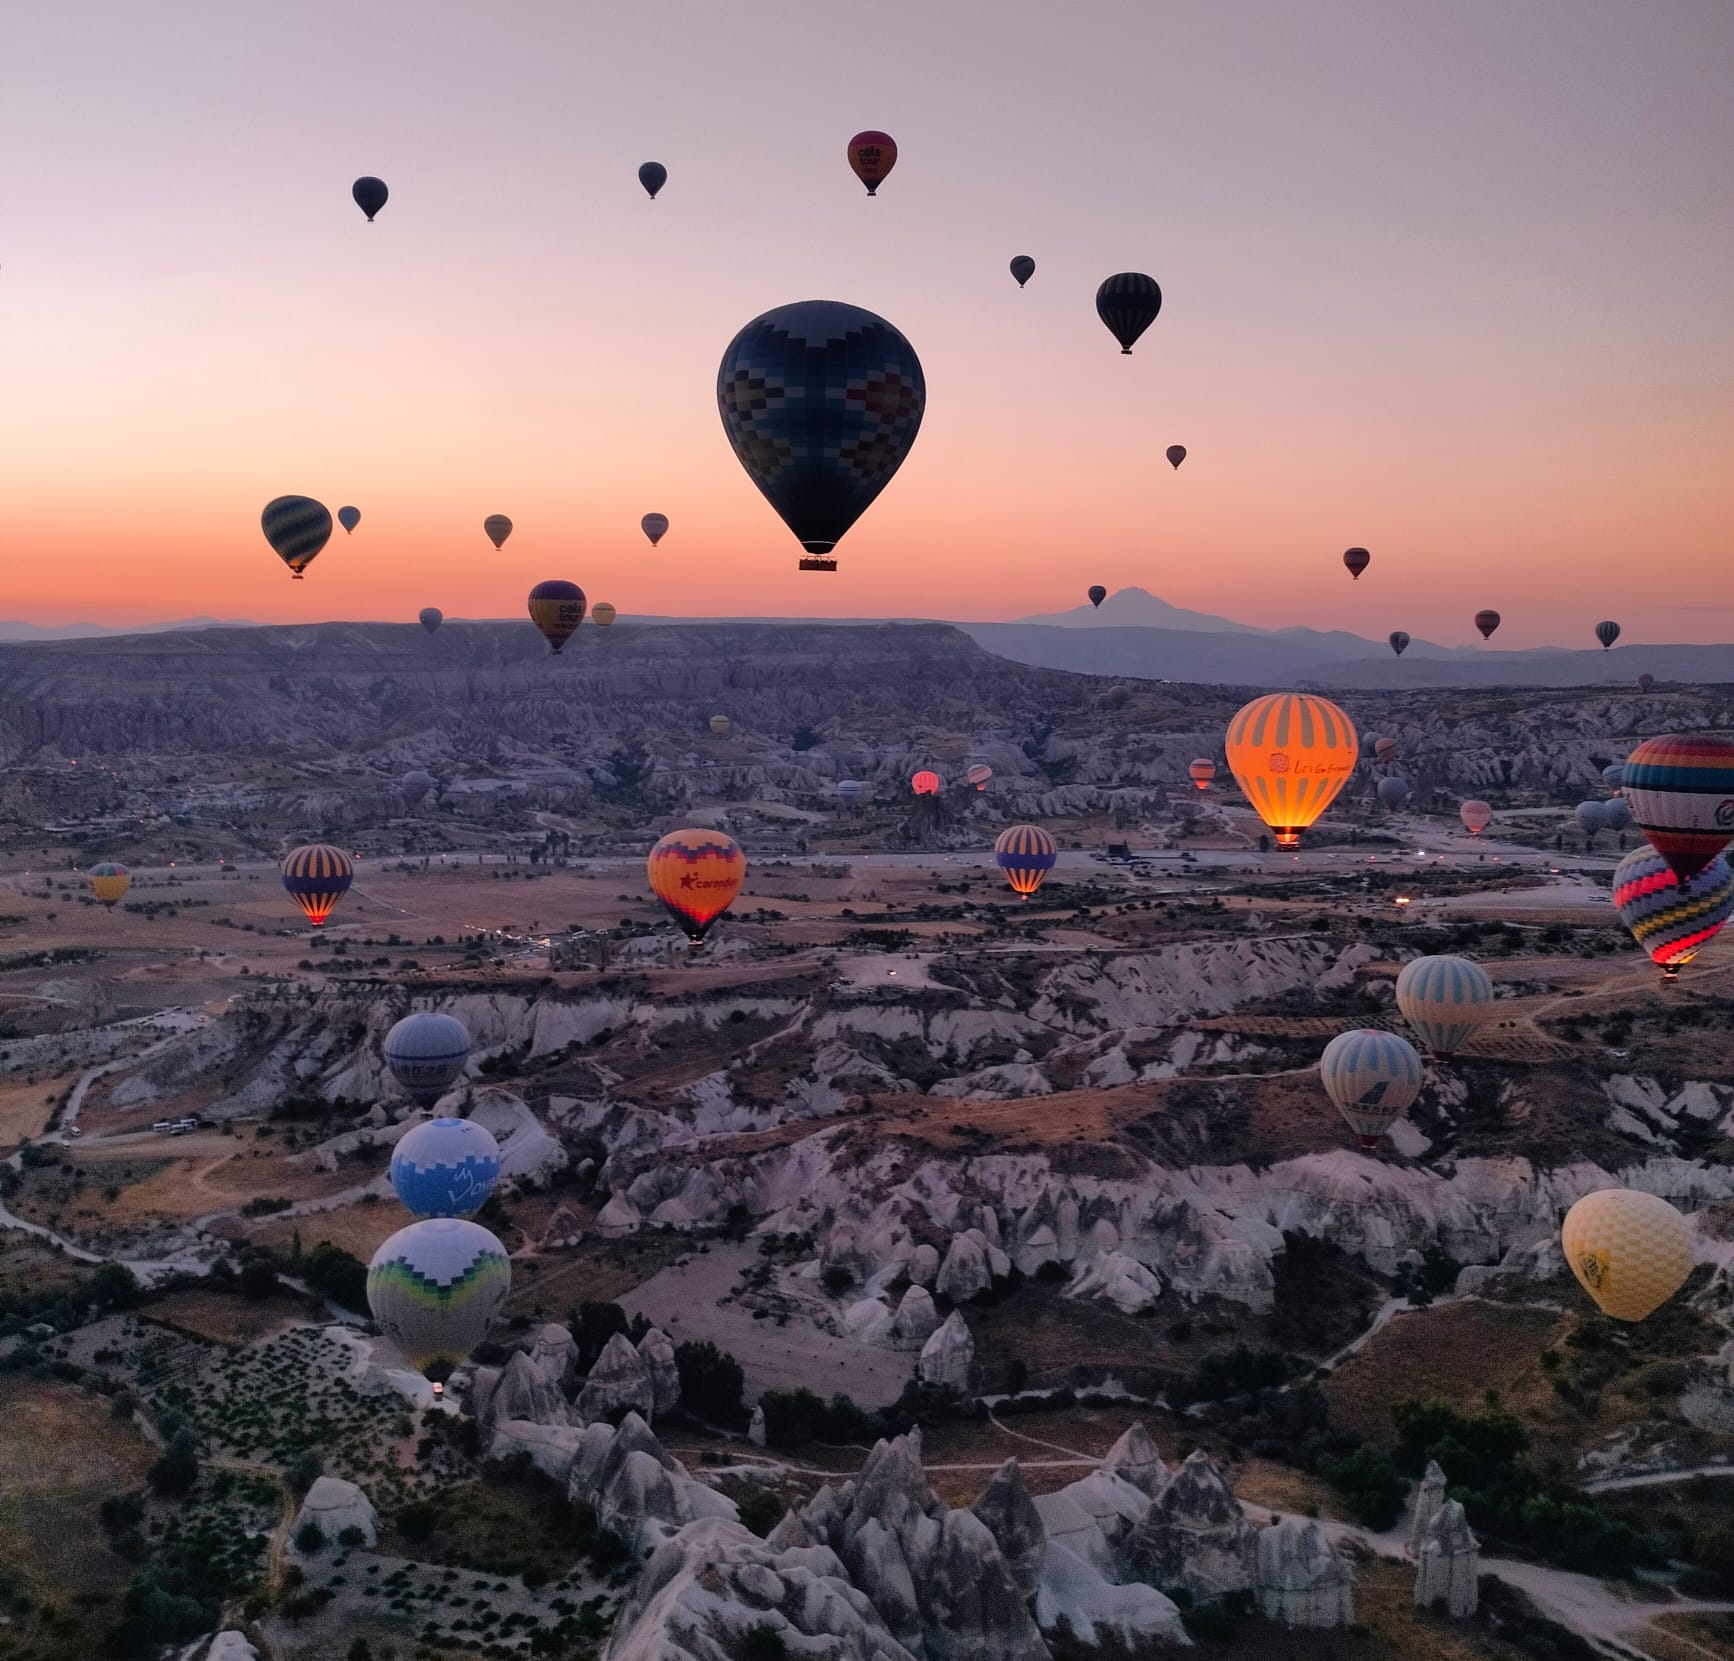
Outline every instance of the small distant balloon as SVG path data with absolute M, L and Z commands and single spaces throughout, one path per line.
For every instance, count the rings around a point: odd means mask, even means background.
M 666 167 L 658 162 L 651 161 L 641 164 L 638 170 L 638 180 L 653 201 L 660 190 L 667 183 L 668 173 Z
M 1390 633 L 1388 641 L 1395 654 L 1400 657 L 1406 649 L 1410 643 L 1410 636 L 1406 631 L 1397 630 Z
M 275 498 L 266 505 L 261 516 L 262 530 L 269 544 L 298 581 L 306 568 L 330 540 L 333 522 L 329 510 L 316 500 L 303 496 L 291 495 Z
M 528 610 L 531 620 L 548 641 L 557 656 L 565 643 L 582 623 L 586 608 L 586 600 L 583 590 L 573 583 L 557 579 L 540 582 L 529 592 Z
M 436 786 L 437 781 L 432 774 L 422 769 L 412 769 L 404 774 L 399 785 L 400 793 L 408 804 L 412 806 L 418 805 Z
M 1111 708 L 1118 710 L 1124 708 L 1131 698 L 1130 690 L 1124 686 L 1118 685 L 1109 689 L 1106 695 L 1106 701 Z
M 666 516 L 659 512 L 652 512 L 644 515 L 641 521 L 641 527 L 653 548 L 657 545 L 670 528 L 670 522 Z
M 1400 746 L 1396 740 L 1384 735 L 1376 740 L 1373 747 L 1376 760 L 1381 763 L 1387 763 L 1395 758 L 1399 754 Z
M 337 519 L 348 534 L 352 534 L 359 522 L 361 517 L 360 511 L 356 507 L 345 505 L 338 510 Z
M 1099 608 L 1109 593 L 1104 585 L 1097 584 L 1090 587 L 1086 592 L 1093 608 Z
M 1199 791 L 1207 790 L 1216 777 L 1217 769 L 1214 761 L 1207 758 L 1196 758 L 1189 764 L 1188 773 L 1189 777 Z
M 291 851 L 282 861 L 281 872 L 283 887 L 302 909 L 314 927 L 321 927 L 353 881 L 353 863 L 347 853 L 330 845 L 310 844 Z
M 1165 452 L 1166 458 L 1176 470 L 1186 458 L 1188 449 L 1183 445 L 1175 444 L 1169 446 Z
M 1610 620 L 1605 620 L 1595 624 L 1594 633 L 1604 650 L 1611 648 L 1621 633 L 1620 623 Z
M 1014 256 L 1010 263 L 1010 272 L 1021 289 L 1035 273 L 1036 263 L 1033 258 L 1027 255 Z
M 384 1061 L 401 1088 L 420 1106 L 431 1108 L 462 1074 L 472 1048 L 469 1030 L 454 1017 L 440 1012 L 422 1011 L 401 1018 L 388 1032 L 383 1047 Z M 498 1151 L 490 1134 L 478 1126 L 459 1134 L 481 1147 L 492 1147 L 497 1166 Z M 478 1208 L 486 1193 L 474 1205 L 446 1210 L 424 1209 L 408 1205 L 417 1215 L 453 1215 Z M 393 1181 L 397 1186 L 399 1163 L 395 1156 L 392 1162 Z M 413 1132 L 397 1145 L 400 1150 L 418 1133 Z M 405 1198 L 400 1185 L 399 1198 Z
M 918 796 L 936 796 L 940 794 L 941 784 L 939 776 L 931 770 L 924 769 L 916 772 L 911 779 L 912 791 Z
M 1601 775 L 1605 784 L 1611 788 L 1618 789 L 1623 782 L 1624 770 L 1624 763 L 1616 762 L 1603 767 Z
M 853 804 L 859 800 L 863 793 L 863 785 L 858 781 L 846 779 L 839 782 L 837 786 L 837 794 L 845 802 Z
M 1161 289 L 1154 279 L 1144 273 L 1126 272 L 1110 276 L 1097 288 L 1096 303 L 1098 316 L 1120 344 L 1123 354 L 1130 355 L 1133 346 L 1159 314 L 1162 303 Z
M 617 616 L 616 608 L 610 603 L 600 602 L 591 609 L 591 618 L 599 630 L 606 630 L 614 624 Z
M 1398 1008 L 1435 1057 L 1442 1059 L 1462 1047 L 1491 1015 L 1495 997 L 1492 983 L 1484 970 L 1473 961 L 1455 956 L 1430 956 L 1412 960 L 1399 972 L 1395 992 Z
M 1459 812 L 1460 820 L 1471 835 L 1479 835 L 1490 822 L 1493 815 L 1491 806 L 1487 802 L 1477 799 L 1471 799 L 1462 803 Z
M 363 176 L 353 181 L 352 196 L 357 205 L 364 213 L 368 221 L 372 221 L 388 200 L 389 190 L 383 181 L 373 176 Z
M 1409 796 L 1409 785 L 1403 778 L 1393 775 L 1380 780 L 1377 789 L 1378 798 L 1382 805 L 1388 809 L 1393 810 L 1403 805 Z
M 867 130 L 857 134 L 849 141 L 847 153 L 850 167 L 864 185 L 870 197 L 876 195 L 877 188 L 894 168 L 898 155 L 897 144 L 888 134 L 875 130 Z
M 502 514 L 495 514 L 487 517 L 483 524 L 484 532 L 498 551 L 512 533 L 513 524 L 509 517 Z
M 1370 564 L 1370 554 L 1367 549 L 1360 547 L 1351 547 L 1345 551 L 1342 557 L 1344 565 L 1349 571 L 1353 579 L 1357 581 L 1360 575 Z
M 1641 691 L 1647 693 L 1653 686 L 1655 682 L 1655 676 L 1647 671 L 1637 676 L 1637 683 Z
M 1475 613 L 1474 624 L 1484 640 L 1490 638 L 1500 625 L 1501 619 L 1500 615 L 1496 610 L 1487 609 Z
M 709 718 L 708 726 L 712 734 L 719 737 L 726 737 L 731 730 L 731 720 L 725 715 L 718 713 Z
M 128 869 L 123 863 L 109 861 L 94 865 L 88 874 L 89 882 L 93 896 L 106 907 L 111 908 L 124 896 L 130 887 L 131 879 Z
M 1575 809 L 1575 819 L 1579 826 L 1587 835 L 1592 837 L 1605 826 L 1603 811 L 1604 804 L 1598 799 L 1591 799 L 1580 802 Z
M 969 768 L 966 774 L 966 780 L 979 792 L 984 792 L 993 775 L 993 770 L 985 764 L 979 764 Z
M 439 608 L 427 607 L 419 611 L 418 618 L 421 626 L 430 636 L 437 632 L 443 621 L 443 613 Z

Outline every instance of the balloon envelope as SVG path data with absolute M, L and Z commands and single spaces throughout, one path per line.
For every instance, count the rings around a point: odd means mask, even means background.
M 1370 553 L 1366 548 L 1352 547 L 1343 552 L 1343 563 L 1350 572 L 1353 579 L 1358 581 L 1358 576 L 1370 565 Z
M 1107 596 L 1107 591 L 1104 585 L 1097 584 L 1090 587 L 1086 592 L 1093 607 L 1099 607 Z
M 1660 736 L 1643 741 L 1628 757 L 1623 776 L 1623 794 L 1635 822 L 1681 880 L 1692 877 L 1725 849 L 1734 833 L 1734 742 L 1702 733 Z
M 373 176 L 362 176 L 354 181 L 352 188 L 352 197 L 369 222 L 373 221 L 377 213 L 388 202 L 389 190 L 383 181 Z
M 979 764 L 969 768 L 966 774 L 966 780 L 979 791 L 984 791 L 993 774 L 992 768 L 984 764 Z
M 1400 747 L 1397 741 L 1387 736 L 1381 736 L 1375 742 L 1373 747 L 1376 760 L 1382 763 L 1386 763 L 1394 759 L 1398 755 Z
M 850 802 L 858 800 L 863 793 L 863 786 L 859 781 L 851 780 L 842 780 L 837 787 L 837 794 L 844 800 Z
M 564 644 L 582 623 L 586 607 L 585 593 L 576 584 L 562 580 L 548 580 L 537 584 L 530 592 L 528 599 L 528 613 L 533 623 L 548 641 L 554 654 L 559 654 Z
M 1388 637 L 1388 641 L 1396 655 L 1400 657 L 1410 643 L 1410 635 L 1404 631 L 1392 631 Z
M 866 188 L 869 196 L 876 195 L 877 188 L 895 166 L 898 154 L 896 143 L 888 134 L 875 130 L 866 130 L 855 135 L 849 142 L 847 152 L 849 165 Z
M 1298 847 L 1301 832 L 1314 823 L 1350 779 L 1358 754 L 1358 739 L 1345 712 L 1330 701 L 1310 694 L 1281 693 L 1264 696 L 1243 707 L 1230 721 L 1225 743 L 1228 765 L 1249 802 L 1284 847 Z
M 261 524 L 266 540 L 297 579 L 327 543 L 332 533 L 332 518 L 329 510 L 316 500 L 303 496 L 290 495 L 274 498 L 262 511 Z
M 926 379 L 912 346 L 889 322 L 863 309 L 835 301 L 809 301 L 777 308 L 748 323 L 728 346 L 718 371 L 717 400 L 725 431 L 741 465 L 810 556 L 827 556 L 888 483 L 908 454 L 922 423 Z
M 654 548 L 670 528 L 670 522 L 667 517 L 659 512 L 652 512 L 644 515 L 641 521 L 641 528 Z
M 462 1074 L 471 1050 L 470 1034 L 461 1022 L 447 1014 L 425 1011 L 403 1017 L 389 1030 L 383 1046 L 384 1062 L 407 1095 L 420 1106 L 431 1107 Z
M 443 620 L 443 613 L 439 608 L 427 607 L 419 611 L 418 618 L 421 626 L 430 636 L 438 630 Z
M 1580 801 L 1575 810 L 1575 818 L 1580 828 L 1590 835 L 1604 828 L 1603 804 L 1599 799 Z
M 1632 817 L 1629 807 L 1622 798 L 1616 798 L 1601 803 L 1603 827 L 1616 831 L 1624 830 L 1632 824 Z
M 1605 784 L 1616 789 L 1623 783 L 1624 763 L 1616 762 L 1603 767 L 1601 775 Z
M 437 782 L 432 774 L 422 769 L 414 769 L 405 773 L 400 781 L 399 790 L 404 799 L 412 806 L 418 804 L 435 788 Z
M 1586 1195 L 1571 1207 L 1562 1223 L 1561 1242 L 1563 1254 L 1574 1276 L 1606 1316 L 1629 1323 L 1643 1320 L 1681 1288 L 1692 1271 L 1695 1255 L 1691 1228 L 1679 1211 L 1655 1194 L 1629 1189 L 1608 1189 Z
M 1025 824 L 1008 827 L 995 841 L 995 861 L 1014 891 L 1026 901 L 1041 885 L 1057 860 L 1056 846 L 1051 836 L 1039 827 Z
M 741 888 L 746 870 L 745 854 L 732 838 L 716 830 L 692 828 L 669 832 L 653 847 L 646 863 L 651 890 L 695 946 L 730 904 Z
M 390 1162 L 390 1181 L 404 1208 L 417 1217 L 455 1217 L 473 1214 L 489 1199 L 497 1183 L 501 1166 L 500 1150 L 494 1136 L 475 1121 L 457 1118 L 438 1118 L 415 1126 L 399 1139 Z
M 1594 633 L 1604 650 L 1611 648 L 1621 633 L 1620 625 L 1616 621 L 1606 620 L 1595 625 Z
M 1423 1060 L 1402 1036 L 1376 1029 L 1356 1029 L 1336 1035 L 1325 1048 L 1319 1064 L 1321 1080 L 1328 1095 L 1365 1146 L 1369 1147 L 1406 1111 L 1419 1094 L 1424 1078 Z
M 123 897 L 130 887 L 131 879 L 128 869 L 124 864 L 112 861 L 95 864 L 87 874 L 93 897 L 106 906 L 111 907 Z
M 911 783 L 914 794 L 918 796 L 937 796 L 942 788 L 939 776 L 933 771 L 924 769 L 918 771 L 912 776 Z
M 1390 776 L 1380 780 L 1377 789 L 1378 800 L 1388 809 L 1394 809 L 1403 805 L 1409 794 L 1409 786 L 1406 780 L 1395 776 Z
M 1490 638 L 1491 634 L 1499 627 L 1501 619 L 1498 611 L 1488 610 L 1482 610 L 1475 615 L 1474 622 L 1476 627 L 1484 639 Z
M 1014 256 L 1010 263 L 1010 272 L 1021 289 L 1034 274 L 1037 265 L 1032 257 L 1025 255 Z
M 1478 835 L 1490 823 L 1492 816 L 1492 808 L 1487 802 L 1476 799 L 1471 799 L 1461 804 L 1459 812 L 1460 819 L 1465 828 L 1473 835 Z
M 359 509 L 352 506 L 341 506 L 337 514 L 337 519 L 347 533 L 352 533 L 359 522 L 361 517 Z
M 1682 885 L 1661 855 L 1645 845 L 1626 854 L 1614 871 L 1612 902 L 1636 941 L 1670 975 L 1692 959 L 1721 930 L 1734 910 L 1734 873 L 1721 855 Z
M 1654 684 L 1655 677 L 1650 672 L 1643 672 L 1638 677 L 1638 684 L 1641 691 L 1648 692 Z
M 283 886 L 315 927 L 321 927 L 353 882 L 353 864 L 347 852 L 329 845 L 311 844 L 294 849 L 283 860 L 281 870 Z
M 617 616 L 616 608 L 610 603 L 602 602 L 592 608 L 591 615 L 593 621 L 598 629 L 606 630 L 612 626 Z
M 1215 763 L 1207 758 L 1196 758 L 1189 764 L 1188 773 L 1190 779 L 1200 791 L 1206 790 L 1216 776 L 1217 770 Z
M 727 716 L 720 714 L 715 714 L 708 721 L 709 730 L 715 735 L 721 737 L 727 736 L 731 729 L 731 722 Z
M 482 1340 L 510 1290 L 510 1265 L 505 1249 L 490 1231 L 465 1219 L 441 1217 L 418 1220 L 389 1237 L 376 1251 L 367 1270 L 367 1293 L 370 1310 L 382 1330 L 399 1344 L 414 1366 L 424 1371 L 437 1363 L 459 1365 Z
M 1165 452 L 1166 458 L 1176 470 L 1187 457 L 1187 449 L 1184 445 L 1175 444 L 1169 446 Z
M 645 162 L 638 169 L 638 180 L 653 201 L 666 183 L 668 175 L 666 167 L 662 164 L 655 162 Z
M 1109 276 L 1098 288 L 1095 302 L 1099 318 L 1120 344 L 1123 354 L 1130 354 L 1133 345 L 1158 316 L 1162 302 L 1161 289 L 1154 279 L 1143 273 L 1127 272 Z
M 1446 1057 L 1462 1046 L 1490 1015 L 1495 996 L 1491 981 L 1479 965 L 1457 956 L 1431 956 L 1414 960 L 1404 966 L 1396 982 L 1396 1000 L 1400 1011 L 1434 1056 Z
M 512 532 L 513 525 L 509 517 L 502 514 L 495 514 L 487 517 L 483 524 L 484 532 L 498 551 Z

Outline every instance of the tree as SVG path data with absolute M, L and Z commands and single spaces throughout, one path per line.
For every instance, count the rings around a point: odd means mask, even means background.
M 304 1555 L 312 1555 L 322 1550 L 325 1544 L 325 1538 L 323 1530 L 317 1521 L 310 1519 L 297 1530 L 294 1537 L 295 1548 Z
M 279 1282 L 275 1268 L 268 1260 L 261 1258 L 249 1258 L 242 1266 L 239 1278 L 243 1294 L 250 1300 L 261 1301 L 275 1294 L 279 1289 Z
M 686 1342 L 676 1346 L 675 1357 L 679 1377 L 682 1405 L 699 1418 L 730 1425 L 741 1418 L 744 1375 L 741 1365 L 733 1356 L 707 1341 Z
M 358 1636 L 351 1643 L 346 1653 L 345 1661 L 372 1661 L 372 1650 L 366 1639 Z
M 304 1258 L 303 1275 L 310 1289 L 357 1313 L 368 1313 L 366 1288 L 367 1268 L 358 1258 L 328 1241 L 321 1241 Z
M 123 1264 L 111 1261 L 100 1264 L 93 1272 L 87 1285 L 89 1296 L 101 1309 L 108 1311 L 131 1309 L 139 1303 L 141 1295 L 139 1284 L 133 1272 Z
M 150 1468 L 147 1480 L 158 1493 L 171 1497 L 185 1496 L 196 1485 L 200 1472 L 196 1443 L 190 1430 L 182 1429 L 173 1435 L 159 1460 Z
M 285 1480 L 291 1491 L 298 1495 L 304 1495 L 323 1474 L 323 1457 L 317 1449 L 309 1448 L 298 1454 L 285 1471 Z

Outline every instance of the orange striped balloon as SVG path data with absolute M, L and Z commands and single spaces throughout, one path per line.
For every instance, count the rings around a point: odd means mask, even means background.
M 1051 836 L 1040 827 L 1026 824 L 1011 826 L 1001 833 L 995 844 L 995 860 L 1011 887 L 1025 902 L 1038 889 L 1057 860 L 1056 846 Z
M 685 827 L 665 835 L 653 848 L 646 862 L 650 888 L 695 947 L 711 925 L 726 911 L 742 886 L 747 865 L 743 851 L 733 839 L 718 830 Z
M 297 902 L 315 927 L 322 926 L 353 880 L 353 864 L 347 853 L 330 845 L 312 844 L 295 849 L 285 857 L 281 869 L 284 888 Z
M 1243 707 L 1229 723 L 1225 746 L 1228 765 L 1248 800 L 1274 834 L 1279 847 L 1298 847 L 1301 832 L 1312 825 L 1336 797 L 1351 776 L 1359 753 L 1355 728 L 1344 711 L 1329 700 L 1309 694 L 1282 693 L 1264 696 Z

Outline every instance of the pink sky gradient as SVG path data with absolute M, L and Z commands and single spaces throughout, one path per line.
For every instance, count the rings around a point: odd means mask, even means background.
M 744 0 L 734 5 L 37 2 L 9 20 L 0 119 L 0 618 L 118 623 L 200 614 L 272 620 L 517 615 L 534 580 L 567 576 L 623 612 L 1010 617 L 1079 604 L 1087 584 L 1131 585 L 1240 620 L 1472 642 L 1475 609 L 1504 613 L 1497 646 L 1587 645 L 1596 619 L 1618 617 L 1628 642 L 1734 639 L 1734 98 L 1734 9 L 1723 0 L 1450 0 L 1231 4 Z M 869 306 L 908 334 L 929 376 L 928 418 L 906 468 L 843 543 L 836 577 L 798 574 L 795 543 L 735 464 L 714 409 L 715 368 L 736 328 L 770 306 L 817 296 Z M 265 500 L 296 491 L 364 514 L 293 584 L 258 532 Z M 1093 314 L 1098 280 L 1126 268 L 1158 277 L 1164 314 L 1127 359 Z M 874 201 L 846 169 L 844 142 L 864 126 L 892 132 L 902 155 Z M 393 199 L 371 227 L 348 198 L 358 173 L 384 177 Z M 653 205 L 634 178 L 646 158 L 666 163 L 671 181 Z M 497 510 L 518 528 L 497 556 L 479 528 Z M 654 553 L 637 525 L 654 508 L 674 526 Z M 1352 542 L 1374 553 L 1359 585 L 1339 565 Z M 1039 263 L 1023 292 L 1005 270 L 1016 252 Z

